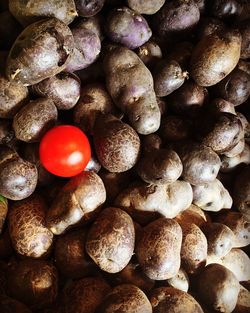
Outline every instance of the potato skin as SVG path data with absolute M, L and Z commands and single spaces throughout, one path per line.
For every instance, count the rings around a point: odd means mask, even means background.
M 182 291 L 187 292 L 189 288 L 189 279 L 187 273 L 181 268 L 180 268 L 177 274 L 177 275 L 172 278 L 171 278 L 166 281 L 167 285 L 167 286 L 175 288 Z
M 196 46 L 193 51 L 190 62 L 190 73 L 191 77 L 195 80 L 198 85 L 206 87 L 214 85 L 221 81 L 225 77 L 235 68 L 238 62 L 240 57 L 241 45 L 241 36 L 239 31 L 224 31 L 220 33 L 214 33 L 210 35 L 203 37 L 200 41 Z
M 11 49 L 7 60 L 6 71 L 6 75 L 10 81 L 20 82 L 26 86 L 35 84 L 60 72 L 65 69 L 66 65 L 69 61 L 69 57 L 73 51 L 74 40 L 71 32 L 67 25 L 60 21 L 54 18 L 49 19 L 45 19 L 34 23 L 30 25 L 19 35 Z
M 139 157 L 140 149 L 140 140 L 138 135 L 134 129 L 129 125 L 124 123 L 112 115 L 110 114 L 108 115 L 101 115 L 97 117 L 94 127 L 94 145 L 97 157 L 101 164 L 104 168 L 111 172 L 123 172 L 128 170 L 132 168 L 136 163 Z
M 8 226 L 12 244 L 16 251 L 20 254 L 26 256 L 35 258 L 39 258 L 47 252 L 51 245 L 53 240 L 53 235 L 50 230 L 46 227 L 45 222 L 45 216 L 47 208 L 44 199 L 34 193 L 32 196 L 26 199 L 17 202 L 13 204 L 10 210 L 8 217 Z
M 0 111 L 0 118 L 13 118 L 16 113 L 28 100 L 28 88 L 19 83 L 10 81 L 0 74 L 0 100 L 1 104 Z
M 101 207 L 101 205 L 106 201 L 106 193 L 104 185 L 100 177 L 92 171 L 86 171 L 72 178 L 62 187 L 52 203 L 52 204 L 47 213 L 46 219 L 46 223 L 51 231 L 55 234 L 59 235 L 63 233 L 67 228 L 72 226 L 79 222 L 86 222 L 92 219 Z
M 44 80 L 39 83 L 32 86 L 32 92 L 41 97 L 46 97 L 51 98 L 58 110 L 65 110 L 72 109 L 76 104 L 80 97 L 80 92 L 81 84 L 80 80 L 77 75 L 65 72 L 61 72 L 61 73 Z
M 39 99 L 31 101 L 16 114 L 13 120 L 13 130 L 14 128 L 16 138 L 23 141 L 28 143 L 40 141 L 42 137 L 48 130 L 50 128 L 55 125 L 57 118 L 57 109 L 53 101 L 48 98 L 39 98 Z
M 140 265 L 145 274 L 150 278 L 156 280 L 165 280 L 174 277 L 178 273 L 180 266 L 180 253 L 182 238 L 182 232 L 181 228 L 177 222 L 173 220 L 165 218 L 160 218 L 146 226 L 143 230 L 142 236 L 137 243 L 135 252 Z
M 243 21 L 241 25 L 240 26 L 240 30 L 242 37 L 241 57 L 241 59 L 246 59 L 250 58 L 250 49 L 249 45 L 250 39 L 249 41 L 250 33 L 250 19 L 248 18 L 247 20 Z
M 146 135 L 157 131 L 160 125 L 161 113 L 158 105 L 153 87 L 153 80 L 152 75 L 140 59 L 135 53 L 124 47 L 116 47 L 107 54 L 104 60 L 104 71 L 106 75 L 106 85 L 109 92 L 115 103 L 127 116 L 132 127 L 140 134 Z
M 154 313 L 184 313 L 182 312 L 191 313 L 203 313 L 203 311 L 199 304 L 191 295 L 186 292 L 177 289 L 172 287 L 161 287 L 156 289 L 152 292 L 150 297 L 150 301 L 152 305 Z
M 153 67 L 157 60 L 161 59 L 162 57 L 162 52 L 160 46 L 155 42 L 151 40 L 150 40 L 138 48 L 137 53 L 140 58 L 147 67 L 149 68 Z
M 86 240 L 86 251 L 96 264 L 103 270 L 109 273 L 117 273 L 127 266 L 133 254 L 135 242 L 135 231 L 132 219 L 126 212 L 118 208 L 110 207 L 102 211 L 91 227 Z
M 232 312 L 236 305 L 240 288 L 239 282 L 233 273 L 229 270 L 223 266 L 219 264 L 209 264 L 203 271 L 199 276 L 198 281 L 198 287 L 197 291 L 202 300 L 215 310 L 221 312 Z
M 93 0 L 89 1 L 83 0 L 75 0 L 75 2 L 78 14 L 81 16 L 86 17 L 90 17 L 96 15 L 102 8 L 104 4 L 105 0 Z
M 0 295 L 0 309 L 2 313 L 16 312 L 17 313 L 31 313 L 31 311 L 22 303 L 5 295 Z
M 76 281 L 70 282 L 63 292 L 63 301 L 64 313 L 82 313 L 80 312 L 88 313 L 92 313 L 96 312 L 97 307 L 100 305 L 104 298 L 110 291 L 110 287 L 102 278 L 96 277 L 88 277 Z
M 130 284 L 124 284 L 116 287 L 107 295 L 102 303 L 99 308 L 98 313 L 113 313 L 117 312 L 122 313 L 152 313 L 152 308 L 150 303 L 148 299 L 141 289 L 135 286 Z
M 18 21 L 24 26 L 26 26 L 43 18 L 49 17 L 53 17 L 57 18 L 66 24 L 70 24 L 74 19 L 77 15 L 74 0 L 68 0 L 65 1 L 55 0 L 50 1 L 46 0 L 36 0 L 31 5 L 27 5 L 26 1 L 18 0 L 10 0 L 9 3 L 9 10 Z
M 240 171 L 235 180 L 233 192 L 233 197 L 234 203 L 238 210 L 242 213 L 246 215 L 249 220 L 250 220 L 249 204 L 250 202 L 250 167 L 248 166 Z
M 184 140 L 190 138 L 192 133 L 192 124 L 191 120 L 190 120 L 185 117 L 174 115 L 169 115 L 162 118 L 160 129 L 160 133 L 163 139 L 167 141 L 175 141 Z
M 141 14 L 145 14 L 150 15 L 154 14 L 164 5 L 165 1 L 165 0 L 143 0 L 128 0 L 128 6 L 133 10 Z
M 8 270 L 7 281 L 7 286 L 8 294 L 12 296 L 18 300 L 23 302 L 33 309 L 46 307 L 47 306 L 55 301 L 57 294 L 57 271 L 51 262 L 42 260 L 25 259 L 23 260 L 11 263 Z
M 7 199 L 0 195 L 0 235 L 2 232 L 5 220 L 7 215 L 8 209 L 8 203 Z

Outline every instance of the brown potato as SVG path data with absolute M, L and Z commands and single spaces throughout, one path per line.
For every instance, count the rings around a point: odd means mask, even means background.
M 30 197 L 24 200 L 14 203 L 11 207 L 10 211 L 8 215 L 8 226 L 11 239 L 13 247 L 19 254 L 30 257 L 37 258 L 42 256 L 47 253 L 53 241 L 53 235 L 51 231 L 46 227 L 45 222 L 45 216 L 47 207 L 42 197 L 35 194 Z
M 223 22 L 219 19 L 212 17 L 202 17 L 200 21 L 197 28 L 197 37 L 200 41 L 203 37 L 210 35 L 214 33 L 221 32 L 225 29 L 225 26 Z
M 10 120 L 4 119 L 0 119 L 0 144 L 11 146 L 11 143 L 14 143 L 14 132 L 12 128 L 12 121 Z
M 167 284 L 171 287 L 175 288 L 182 291 L 187 292 L 189 288 L 189 279 L 187 273 L 181 268 L 180 268 L 176 276 L 173 277 L 167 280 Z
M 115 312 L 124 313 L 141 313 L 139 312 L 148 313 L 152 313 L 152 308 L 150 303 L 146 295 L 137 287 L 133 285 L 128 284 L 124 284 L 116 287 L 107 295 L 101 304 L 98 310 L 99 313 L 117 313 Z
M 76 104 L 80 97 L 80 92 L 81 84 L 80 80 L 77 75 L 70 73 L 63 72 L 44 80 L 39 83 L 32 86 L 32 92 L 36 95 L 42 97 L 48 97 L 53 101 L 56 106 L 58 110 L 68 110 L 73 108 Z
M 94 264 L 85 251 L 86 233 L 86 229 L 78 229 L 58 237 L 55 244 L 55 259 L 56 265 L 62 275 L 74 279 L 78 279 L 84 277 L 89 276 L 93 273 L 96 268 Z
M 106 77 L 106 85 L 109 92 L 116 105 L 124 112 L 133 128 L 140 134 L 146 135 L 157 131 L 160 125 L 161 114 L 153 87 L 153 79 L 150 72 L 138 56 L 132 51 L 124 47 L 116 47 L 108 52 L 104 60 L 104 70 Z
M 208 87 L 216 84 L 229 74 L 236 66 L 238 62 L 240 57 L 241 45 L 241 36 L 239 32 L 232 30 L 227 31 L 223 31 L 220 33 L 214 33 L 210 35 L 203 37 L 194 49 L 192 55 L 190 62 L 190 73 L 191 77 L 195 80 L 198 85 Z
M 232 103 L 221 98 L 216 98 L 208 104 L 207 109 L 211 112 L 215 114 L 221 112 L 226 112 L 231 113 L 236 115 L 235 107 L 234 107 L 233 103 Z
M 138 241 L 136 247 L 136 255 L 140 265 L 145 274 L 150 278 L 156 280 L 165 280 L 174 277 L 178 272 L 180 268 L 180 254 L 182 238 L 182 232 L 181 228 L 177 222 L 173 220 L 165 218 L 160 218 L 149 224 L 144 228 L 142 236 Z
M 150 15 L 154 14 L 164 5 L 165 1 L 166 0 L 148 0 L 144 1 L 132 0 L 128 0 L 128 6 L 133 10 L 141 14 L 145 14 Z
M 202 309 L 198 302 L 188 293 L 177 289 L 172 287 L 162 287 L 154 290 L 151 295 L 150 299 L 153 309 L 153 313 L 181 313 L 185 312 L 186 313 L 203 313 Z
M 182 68 L 183 69 L 187 69 L 192 52 L 193 46 L 194 45 L 190 42 L 188 41 L 184 41 L 182 42 L 176 43 L 170 53 L 169 53 L 167 57 L 172 60 L 174 60 L 179 63 Z
M 0 235 L 2 232 L 3 228 L 7 214 L 8 210 L 8 203 L 7 199 L 0 195 Z
M 16 138 L 23 141 L 28 142 L 35 142 L 39 141 L 48 129 L 55 125 L 57 118 L 57 111 L 56 107 L 53 102 L 53 101 L 48 98 L 39 98 L 39 99 L 31 101 L 16 114 L 13 120 L 13 130 L 14 128 Z
M 6 296 L 7 295 L 0 295 L 0 307 L 1 313 L 7 313 L 11 312 L 20 313 L 32 313 L 24 304 L 16 300 Z
M 233 148 L 225 152 L 224 155 L 225 156 L 230 158 L 235 157 L 242 153 L 244 151 L 245 145 L 245 138 L 242 138 Z
M 242 36 L 242 40 L 241 55 L 241 59 L 249 59 L 250 57 L 250 49 L 249 45 L 250 41 L 249 42 L 250 30 L 250 20 L 249 18 L 247 19 L 241 23 L 240 27 L 240 31 Z
M 160 129 L 160 133 L 163 139 L 167 141 L 174 141 L 189 139 L 192 133 L 192 124 L 191 120 L 190 120 L 185 117 L 174 115 L 168 115 L 168 116 L 162 118 Z
M 202 300 L 213 309 L 219 312 L 227 312 L 229 313 L 233 311 L 236 305 L 240 289 L 240 285 L 237 279 L 233 273 L 225 267 L 219 264 L 209 264 L 199 276 L 198 281 L 197 291 Z
M 92 219 L 99 210 L 106 199 L 106 193 L 104 185 L 100 177 L 95 173 L 86 171 L 70 179 L 60 190 L 53 202 L 47 213 L 46 220 L 49 229 L 56 235 L 62 234 L 66 229 L 78 223 L 79 221 L 86 222 Z
M 96 264 L 104 271 L 111 273 L 117 273 L 127 266 L 133 254 L 135 242 L 135 231 L 132 219 L 127 213 L 117 208 L 109 207 L 102 211 L 95 221 L 87 235 L 86 246 L 86 251 Z
M 242 60 L 241 58 L 238 63 L 237 68 L 238 68 L 243 71 L 250 75 L 250 62 L 246 61 L 248 60 Z
M 5 197 L 12 200 L 21 200 L 30 196 L 34 191 L 36 187 L 38 178 L 38 174 L 36 166 L 33 164 L 20 158 L 16 152 L 12 149 L 5 146 L 0 146 L 0 194 Z
M 238 248 L 248 246 L 250 243 L 250 223 L 247 219 L 242 213 L 238 212 L 229 211 L 227 212 L 223 212 L 216 218 L 216 222 L 218 222 L 227 225 L 233 232 L 235 236 L 234 238 L 233 245 L 234 248 Z
M 30 25 L 19 35 L 11 49 L 7 60 L 6 71 L 7 76 L 10 81 L 20 82 L 25 85 L 32 85 L 38 83 L 43 80 L 57 74 L 66 68 L 66 66 L 69 61 L 69 57 L 73 51 L 74 41 L 73 36 L 69 28 L 62 22 L 54 18 L 49 19 L 45 19 L 37 22 Z
M 110 292 L 110 288 L 108 284 L 101 278 L 97 277 L 90 277 L 86 278 L 71 282 L 65 289 L 63 293 L 63 301 L 62 299 L 63 307 L 63 313 L 92 313 L 97 312 L 96 310 L 103 300 L 106 295 Z
M 161 185 L 151 185 L 140 183 L 123 190 L 118 196 L 115 201 L 115 205 L 124 209 L 140 224 L 146 224 L 159 216 L 159 214 L 167 218 L 173 218 L 190 206 L 193 198 L 191 185 L 184 181 L 177 180 L 177 181 L 171 184 Z M 181 193 L 183 196 L 179 197 Z
M 23 302 L 27 305 L 33 309 L 46 307 L 56 299 L 57 293 L 57 271 L 51 262 L 42 260 L 25 259 L 20 261 L 14 262 L 10 264 L 7 275 L 7 290 L 9 295 L 18 300 Z
M 96 119 L 99 113 L 107 114 L 111 113 L 115 113 L 114 105 L 110 96 L 106 90 L 104 85 L 100 83 L 89 84 L 84 86 L 81 90 L 81 95 L 79 100 L 77 104 L 74 109 L 74 121 L 83 131 L 88 133 L 93 134 L 93 130 Z
M 0 75 L 0 100 L 1 104 L 0 109 L 0 117 L 3 118 L 13 118 L 17 111 L 22 108 L 24 104 L 28 101 L 28 88 L 19 83 L 12 81 L 7 80 L 3 75 Z
M 249 145 L 244 142 L 243 141 L 244 145 L 243 151 L 235 156 L 229 157 L 226 156 L 226 152 L 221 158 L 221 160 L 222 162 L 220 171 L 225 173 L 233 171 L 241 164 L 244 164 L 249 165 L 250 163 L 250 149 Z M 239 143 L 235 148 L 242 148 L 238 146 L 240 143 L 242 144 L 241 140 Z M 232 151 L 231 149 L 230 153 Z M 246 188 L 248 188 L 247 185 Z
M 250 205 L 250 166 L 243 168 L 236 177 L 235 180 L 233 192 L 233 197 L 234 203 L 237 208 L 241 213 L 245 214 L 248 219 L 250 220 L 250 209 L 249 211 Z M 250 164 L 250 150 L 248 146 L 249 151 L 248 155 L 249 161 L 248 161 Z
M 94 128 L 94 143 L 96 154 L 102 166 L 106 169 L 111 172 L 123 172 L 128 170 L 132 168 L 136 163 L 138 159 L 140 151 L 140 140 L 138 135 L 134 129 L 129 125 L 124 123 L 118 119 L 111 115 L 101 115 L 97 117 Z
M 237 313 L 245 313 L 249 312 L 250 308 L 250 291 L 245 288 L 242 286 L 240 286 L 240 290 L 238 298 L 236 307 L 234 311 L 232 312 Z
M 187 224 L 194 224 L 198 226 L 198 227 L 202 227 L 203 225 L 210 224 L 211 222 L 210 216 L 200 208 L 197 206 L 192 204 L 190 207 L 185 210 L 175 217 L 175 220 L 180 224 L 186 223 Z
M 26 26 L 43 18 L 44 17 L 53 17 L 57 18 L 66 24 L 70 24 L 74 19 L 77 15 L 75 4 L 73 0 L 59 1 L 61 0 L 54 0 L 50 1 L 46 0 L 36 0 L 30 5 L 25 2 L 21 0 L 10 0 L 9 3 L 9 10 L 13 15 L 22 25 Z
M 151 40 L 150 40 L 146 42 L 146 43 L 139 47 L 137 53 L 140 58 L 147 67 L 150 68 L 154 66 L 154 65 L 157 61 L 158 60 L 162 58 L 162 52 L 160 46 L 155 42 Z
M 196 274 L 201 271 L 202 271 L 206 264 L 208 246 L 207 248 L 207 240 L 204 234 L 198 226 L 192 223 L 192 224 L 185 223 L 181 223 L 181 225 L 183 236 L 181 248 L 181 264 L 185 271 L 189 274 Z

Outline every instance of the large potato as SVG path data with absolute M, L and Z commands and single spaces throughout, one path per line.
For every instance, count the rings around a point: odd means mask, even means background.
M 11 49 L 7 60 L 6 73 L 10 81 L 20 82 L 25 85 L 32 85 L 61 72 L 69 61 L 69 56 L 72 54 L 74 43 L 73 35 L 67 25 L 55 18 L 45 19 L 34 23 L 30 25 L 19 35 Z
M 135 242 L 135 231 L 133 222 L 130 216 L 125 212 L 118 208 L 110 207 L 102 211 L 91 227 L 86 239 L 86 251 L 96 264 L 103 270 L 109 273 L 117 273 L 127 266 L 133 254 Z
M 108 52 L 104 60 L 104 69 L 106 76 L 106 85 L 109 92 L 117 106 L 126 114 L 133 128 L 140 134 L 146 135 L 154 132 L 159 128 L 161 115 L 153 87 L 153 80 L 152 75 L 137 55 L 130 50 L 124 47 L 117 47 Z
M 241 51 L 241 36 L 239 32 L 232 30 L 224 31 L 220 33 L 214 33 L 210 35 L 203 37 L 194 49 L 192 55 L 190 62 L 190 73 L 191 77 L 195 80 L 198 85 L 203 86 L 211 86 L 216 84 L 229 74 L 236 66 L 239 60 Z
M 146 226 L 143 230 L 142 236 L 139 239 L 136 246 L 136 256 L 144 272 L 149 278 L 157 280 L 165 280 L 174 277 L 178 272 L 180 268 L 180 254 L 182 238 L 182 230 L 179 224 L 175 220 L 164 218 L 160 218 Z

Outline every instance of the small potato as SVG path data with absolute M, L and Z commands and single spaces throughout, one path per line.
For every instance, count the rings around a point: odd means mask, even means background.
M 47 207 L 43 199 L 43 198 L 35 194 L 25 200 L 19 201 L 13 204 L 8 215 L 8 226 L 11 239 L 13 247 L 19 254 L 30 257 L 37 258 L 42 256 L 47 253 L 49 249 L 52 244 L 53 239 L 53 235 L 51 231 L 46 227 L 45 222 L 45 216 L 47 209 Z
M 183 165 L 183 169 L 182 176 L 184 180 L 190 183 L 195 186 L 206 184 L 213 182 L 216 178 L 218 174 L 221 164 L 220 158 L 211 148 L 206 146 L 202 144 L 198 144 L 194 142 L 187 142 L 186 144 L 181 143 L 175 147 L 178 154 L 179 155 Z
M 99 113 L 108 114 L 115 113 L 115 109 L 112 100 L 110 96 L 106 90 L 104 85 L 100 83 L 95 83 L 86 85 L 81 89 L 81 93 L 80 98 L 77 104 L 74 109 L 74 122 L 85 132 L 92 134 L 95 122 L 96 119 Z
M 139 239 L 136 246 L 135 252 L 140 265 L 145 274 L 151 279 L 158 280 L 164 280 L 176 276 L 180 268 L 180 254 L 182 238 L 182 230 L 179 224 L 175 220 L 164 218 L 160 218 L 144 227 L 142 235 Z
M 202 309 L 198 302 L 188 293 L 177 289 L 172 287 L 162 287 L 154 290 L 151 295 L 150 300 L 154 313 L 184 313 L 182 312 L 189 313 L 203 313 Z
M 77 15 L 75 4 L 73 0 L 66 0 L 62 1 L 58 0 L 36 0 L 32 2 L 32 5 L 21 0 L 10 0 L 9 3 L 9 10 L 18 21 L 24 26 L 26 26 L 43 18 L 48 17 L 53 17 L 57 18 L 66 24 L 70 24 L 74 19 Z
M 116 287 L 105 297 L 98 310 L 99 313 L 117 313 L 115 312 L 124 313 L 141 313 L 139 312 L 148 313 L 152 313 L 152 308 L 150 303 L 147 297 L 142 290 L 135 286 L 130 284 L 123 284 Z
M 233 247 L 236 248 L 244 247 L 250 244 L 250 223 L 247 219 L 242 213 L 238 212 L 229 211 L 227 212 L 223 212 L 216 218 L 216 222 L 218 222 L 227 225 L 233 232 L 235 236 L 234 239 L 233 243 Z
M 234 235 L 234 234 L 231 229 L 227 226 L 223 224 L 219 223 L 207 223 L 202 227 L 202 231 L 203 231 L 207 239 L 208 245 L 208 257 L 216 257 L 221 258 L 227 255 L 233 247 Z
M 89 1 L 83 0 L 75 0 L 77 11 L 80 16 L 87 17 L 93 16 L 97 14 L 102 8 L 104 4 L 105 0 L 93 0 Z
M 109 207 L 102 211 L 95 221 L 87 235 L 86 246 L 86 251 L 96 264 L 104 271 L 111 273 L 115 273 L 119 272 L 127 266 L 133 254 L 135 242 L 135 231 L 133 222 L 130 216 L 125 212 L 117 208 Z
M 185 292 L 187 292 L 189 288 L 189 279 L 187 273 L 181 268 L 180 268 L 177 274 L 177 275 L 172 278 L 168 279 L 167 282 L 169 286 Z
M 175 219 L 180 225 L 183 224 L 194 224 L 198 226 L 199 227 L 203 227 L 201 226 L 208 224 L 208 226 L 211 222 L 209 215 L 200 208 L 199 207 L 192 204 L 190 207 L 185 210 L 175 217 Z
M 225 267 L 219 264 L 209 264 L 199 276 L 198 281 L 197 291 L 202 300 L 206 303 L 213 309 L 219 312 L 233 312 L 237 302 L 238 296 L 240 289 L 240 285 L 237 279 L 233 273 Z
M 69 110 L 75 106 L 80 97 L 80 93 L 81 83 L 79 78 L 74 74 L 67 73 L 63 72 L 44 80 L 39 83 L 32 86 L 32 90 L 35 95 L 42 97 L 48 97 L 53 101 L 56 106 L 58 110 Z
M 52 203 L 52 204 L 47 213 L 46 222 L 49 228 L 54 234 L 59 235 L 63 233 L 67 228 L 72 226 L 79 222 L 86 222 L 93 218 L 106 200 L 106 193 L 104 185 L 100 177 L 95 173 L 86 171 L 72 178 L 62 187 Z
M 132 186 L 122 191 L 115 200 L 115 205 L 124 209 L 139 223 L 143 224 L 155 218 L 159 214 L 167 218 L 173 218 L 186 209 L 191 205 L 193 197 L 192 193 L 192 189 L 189 183 L 177 180 L 177 181 L 171 184 L 161 185 L 148 185 L 140 183 L 134 186 Z M 180 198 L 180 194 L 184 195 Z
M 147 67 L 150 68 L 154 66 L 154 65 L 157 61 L 158 60 L 162 58 L 162 52 L 160 46 L 155 42 L 151 40 L 149 40 L 144 44 L 139 47 L 137 53 L 140 58 Z
M 250 163 L 250 149 L 249 145 L 245 144 L 244 147 L 243 151 L 239 154 L 233 157 L 228 157 L 224 155 L 220 158 L 222 162 L 220 171 L 226 173 L 235 170 L 239 165 L 245 163 L 243 164 L 249 165 Z
M 218 179 L 215 179 L 214 181 L 206 184 L 197 186 L 193 186 L 193 203 L 199 207 L 206 211 L 217 212 L 221 210 L 222 209 L 230 209 L 232 206 L 232 199 L 229 193 L 226 189 Z
M 110 287 L 102 278 L 96 277 L 88 277 L 72 282 L 68 284 L 63 292 L 63 301 L 62 299 L 63 307 L 63 313 L 94 313 L 105 297 L 110 291 Z
M 195 81 L 198 85 L 206 87 L 214 85 L 218 83 L 232 71 L 236 66 L 238 62 L 240 57 L 241 45 L 241 36 L 239 32 L 232 30 L 224 31 L 220 33 L 214 33 L 207 36 L 203 37 L 193 50 L 192 56 L 190 62 L 190 75 Z
M 216 85 L 213 87 L 215 93 L 217 97 L 220 97 L 232 103 L 236 106 L 237 106 L 243 103 L 247 100 L 250 95 L 250 75 L 244 71 L 241 70 L 236 68 L 236 69 L 232 71 L 232 72 Z
M 117 118 L 110 114 L 108 115 L 101 115 L 97 117 L 94 127 L 94 144 L 95 150 L 97 157 L 101 164 L 104 168 L 111 172 L 123 172 L 128 170 L 132 168 L 136 163 L 139 157 L 140 149 L 140 139 L 138 135 L 134 129 Z
M 166 0 L 148 0 L 144 1 L 140 0 L 128 0 L 128 6 L 133 10 L 141 14 L 145 14 L 150 15 L 154 14 L 164 5 L 165 1 Z
M 51 262 L 42 260 L 24 259 L 10 264 L 7 275 L 7 290 L 9 295 L 18 300 L 23 302 L 33 309 L 43 308 L 47 306 L 55 301 L 57 294 L 57 271 Z
M 112 10 L 108 16 L 107 21 L 106 30 L 108 38 L 112 41 L 124 45 L 130 49 L 134 49 L 139 47 L 149 40 L 152 34 L 152 32 L 146 20 L 143 16 L 130 9 L 126 7 L 121 7 L 123 8 L 119 8 Z
M 96 269 L 94 264 L 87 254 L 85 250 L 86 234 L 86 230 L 82 229 L 78 229 L 80 230 L 75 230 L 66 234 L 59 236 L 55 244 L 55 260 L 57 268 L 59 269 L 62 275 L 72 279 L 78 279 L 83 277 L 90 276 L 94 271 Z
M 0 195 L 0 235 L 2 232 L 3 228 L 7 214 L 8 210 L 8 203 L 7 199 Z
M 200 18 L 200 12 L 198 7 L 193 0 L 184 1 L 178 0 L 176 1 L 166 1 L 164 5 L 157 13 L 154 17 L 154 21 L 156 30 L 159 35 L 165 37 L 171 35 L 175 36 L 179 34 L 184 34 L 192 29 L 198 22 Z
M 234 274 L 239 281 L 246 281 L 250 280 L 250 260 L 248 256 L 245 252 L 240 249 L 232 249 L 230 252 L 221 259 L 222 263 L 223 267 L 224 266 L 234 273 Z
M 36 187 L 38 179 L 38 174 L 36 166 L 33 164 L 20 158 L 16 152 L 12 149 L 5 146 L 0 146 L 0 194 L 5 197 L 12 200 L 21 200 L 30 196 L 34 191 Z
M 5 295 L 0 295 L 0 311 L 3 313 L 9 313 L 11 309 L 11 312 L 20 313 L 32 313 L 28 308 L 27 306 L 20 302 Z
M 39 99 L 31 101 L 16 114 L 13 120 L 13 127 L 15 134 L 16 138 L 25 142 L 35 142 L 39 141 L 42 137 L 49 129 L 55 125 L 58 116 L 57 109 L 53 101 L 48 98 L 39 98 Z
M 181 225 L 183 236 L 181 248 L 181 264 L 185 271 L 189 274 L 196 274 L 204 269 L 206 263 L 208 246 L 207 244 L 207 240 L 204 234 L 198 226 L 192 223 L 192 224 L 185 223 L 181 223 Z
M 145 153 L 138 162 L 136 168 L 137 172 L 141 179 L 147 183 L 159 185 L 170 184 L 176 181 L 181 175 L 183 168 L 181 161 L 177 153 L 170 149 L 152 149 L 149 153 Z
M 233 197 L 234 203 L 237 208 L 241 213 L 245 214 L 247 218 L 250 222 L 250 209 L 249 211 L 250 205 L 250 168 L 249 166 L 247 167 L 242 169 L 236 177 L 235 179 L 233 191 Z M 248 165 L 250 162 L 250 149 L 248 145 Z
M 169 115 L 167 116 L 162 118 L 160 129 L 160 133 L 163 139 L 167 141 L 176 141 L 188 139 L 191 135 L 192 133 L 192 121 L 184 117 L 175 115 Z
M 30 25 L 19 35 L 11 49 L 7 60 L 6 71 L 6 75 L 10 81 L 19 82 L 25 85 L 32 85 L 38 83 L 43 80 L 57 74 L 65 69 L 66 65 L 69 61 L 69 56 L 73 53 L 74 40 L 71 32 L 67 25 L 60 21 L 54 18 L 49 19 L 44 19 Z
M 183 72 L 180 66 L 176 61 L 172 60 L 168 61 L 167 60 L 164 60 L 157 62 L 153 69 L 154 89 L 157 97 L 164 97 L 170 94 L 183 85 L 184 82 L 187 77 L 187 72 Z
M 222 19 L 226 19 L 226 20 L 235 18 L 240 15 L 243 7 L 242 6 L 241 2 L 236 0 L 212 0 L 209 8 L 210 10 L 210 14 L 211 14 L 216 17 Z
M 19 83 L 10 81 L 0 74 L 0 104 L 1 102 L 0 111 L 0 118 L 13 118 L 17 111 L 23 107 L 28 101 L 28 88 Z
M 145 135 L 153 133 L 158 130 L 160 124 L 161 114 L 153 87 L 153 79 L 151 74 L 147 68 L 136 54 L 127 48 L 121 47 L 116 47 L 106 54 L 104 61 L 104 70 L 106 77 L 106 85 L 109 92 L 116 105 L 124 112 L 133 128 L 140 134 Z

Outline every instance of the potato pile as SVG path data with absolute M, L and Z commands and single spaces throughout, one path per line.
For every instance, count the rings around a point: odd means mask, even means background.
M 0 0 L 0 289 L 0 313 L 250 313 L 250 29 L 250 0 L 244 0 L 26 0 Z M 76 126 L 87 134 L 92 150 L 91 160 L 84 171 L 71 178 L 58 177 L 46 171 L 39 158 L 39 144 L 45 133 L 55 126 L 64 124 Z

